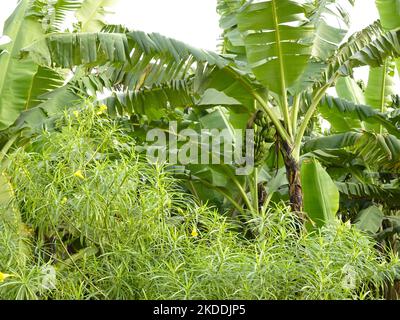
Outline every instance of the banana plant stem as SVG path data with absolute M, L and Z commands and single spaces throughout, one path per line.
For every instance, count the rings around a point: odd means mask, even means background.
M 292 120 L 291 126 L 292 124 L 292 131 L 293 135 L 296 135 L 297 130 L 299 109 L 300 109 L 301 98 L 300 94 L 294 96 L 294 100 L 293 104 L 292 115 L 291 122 Z

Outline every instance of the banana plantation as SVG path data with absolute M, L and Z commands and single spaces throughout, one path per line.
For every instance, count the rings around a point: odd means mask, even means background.
M 215 0 L 221 31 L 218 50 L 208 51 L 157 33 L 147 33 L 107 22 L 107 10 L 114 5 L 114 0 L 20 0 L 4 25 L 0 48 L 0 300 L 377 300 L 400 299 L 400 0 L 375 0 L 380 19 L 358 32 L 352 33 L 352 13 L 357 0 Z M 359 69 L 369 72 L 365 80 L 358 77 Z

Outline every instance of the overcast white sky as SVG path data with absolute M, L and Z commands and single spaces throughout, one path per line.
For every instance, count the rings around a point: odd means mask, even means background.
M 217 45 L 220 32 L 218 25 L 218 17 L 216 13 L 216 0 L 119 0 L 119 4 L 114 7 L 115 15 L 110 17 L 110 22 L 114 23 L 123 24 L 133 29 L 149 32 L 158 32 L 163 34 L 183 41 L 197 47 L 211 50 L 215 50 Z M 378 15 L 374 4 L 374 0 L 357 0 L 352 20 L 353 24 L 353 32 L 361 29 L 378 18 Z M 17 0 L 0 0 L 0 33 L 2 30 L 4 21 L 16 6 Z

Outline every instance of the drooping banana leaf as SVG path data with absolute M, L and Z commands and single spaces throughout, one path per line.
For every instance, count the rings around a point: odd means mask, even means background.
M 391 31 L 384 34 L 363 48 L 351 57 L 348 62 L 347 66 L 353 68 L 366 65 L 373 67 L 383 66 L 387 58 L 392 57 L 396 58 L 400 56 L 400 31 L 395 32 Z
M 355 150 L 371 168 L 375 168 L 381 172 L 385 170 L 396 172 L 400 172 L 400 140 L 392 135 L 385 135 L 368 132 L 364 132 L 358 140 L 356 145 L 354 146 Z
M 85 0 L 59 0 L 49 1 L 37 0 L 33 0 L 30 8 L 28 12 L 28 16 L 31 16 L 39 22 L 41 23 L 43 28 L 46 33 L 62 31 L 63 26 L 66 20 L 68 14 L 79 9 Z
M 192 63 L 197 62 L 205 62 L 222 67 L 228 64 L 226 60 L 215 53 L 195 48 L 173 39 L 162 36 L 156 33 L 148 34 L 142 32 L 136 31 L 127 33 L 87 33 L 77 34 L 63 33 L 50 35 L 28 47 L 23 50 L 24 54 L 33 58 L 35 62 L 47 66 L 57 66 L 63 68 L 70 68 L 81 65 L 96 66 L 111 62 L 118 63 L 130 63 L 133 67 L 142 64 L 144 68 L 149 64 L 152 59 L 156 60 L 160 59 L 166 62 L 172 61 L 183 62 L 193 59 Z
M 317 150 L 327 150 L 340 149 L 348 147 L 356 144 L 357 140 L 361 137 L 362 133 L 352 132 L 347 132 L 340 134 L 335 134 L 318 138 L 312 139 L 306 142 L 303 148 L 304 152 L 311 152 Z
M 43 96 L 43 102 L 36 106 L 21 113 L 13 124 L 6 129 L 7 130 L 0 131 L 0 147 L 4 146 L 10 138 L 17 134 L 19 134 L 18 145 L 24 145 L 33 135 L 42 133 L 44 129 L 49 129 L 53 128 L 55 122 L 65 110 L 82 102 L 82 98 L 75 93 L 70 86 L 67 85 L 62 87 L 58 88 Z
M 284 95 L 288 88 L 293 86 L 306 68 L 312 52 L 312 42 L 313 34 L 315 30 L 313 24 L 307 24 L 306 9 L 306 1 L 280 0 L 271 0 L 254 3 L 250 2 L 240 11 L 237 17 L 238 26 L 243 38 L 245 44 L 248 63 L 259 81 L 270 90 L 280 95 Z
M 195 92 L 203 92 L 210 88 L 217 90 L 227 96 L 232 98 L 241 103 L 244 109 L 253 110 L 254 108 L 254 98 L 251 94 L 251 92 L 258 91 L 265 95 L 263 88 L 258 85 L 245 75 L 235 71 L 232 67 L 227 67 L 223 68 L 215 68 L 208 73 L 198 76 L 197 82 L 195 79 Z M 224 105 L 223 101 L 222 99 L 220 105 Z

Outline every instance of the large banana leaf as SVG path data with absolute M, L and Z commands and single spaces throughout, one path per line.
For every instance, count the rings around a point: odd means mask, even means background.
M 396 32 L 388 32 L 379 37 L 367 45 L 351 57 L 347 63 L 347 67 L 355 68 L 361 66 L 368 65 L 372 67 L 376 67 L 384 65 L 387 58 L 392 57 L 396 58 L 400 56 L 400 30 Z
M 362 133 L 350 132 L 345 133 L 337 134 L 312 139 L 306 142 L 304 146 L 304 152 L 309 152 L 317 150 L 328 150 L 345 148 L 356 144 L 357 140 L 361 137 Z
M 365 95 L 367 104 L 384 113 L 392 103 L 392 97 L 397 91 L 395 80 L 395 66 L 394 62 L 390 61 L 386 61 L 382 67 L 372 68 L 370 70 L 368 84 L 365 91 Z M 369 125 L 368 129 L 376 132 L 380 132 L 382 127 L 378 125 Z
M 21 49 L 39 38 L 43 37 L 43 32 L 41 24 L 31 17 L 26 17 L 30 8 L 30 0 L 23 0 L 19 2 L 18 6 L 11 16 L 6 21 L 4 27 L 4 34 L 10 38 L 11 42 L 1 47 L 4 50 L 0 56 L 0 130 L 6 128 L 14 122 L 18 116 L 20 112 L 27 108 L 27 102 L 30 98 L 34 85 L 34 78 L 38 71 L 38 66 L 29 59 L 19 60 L 19 53 Z
M 48 36 L 23 49 L 24 55 L 29 54 L 28 58 L 32 58 L 35 62 L 41 65 L 51 67 L 55 66 L 63 68 L 72 68 L 81 65 L 94 65 L 109 62 L 124 62 L 129 59 L 129 54 L 128 41 L 125 34 L 104 34 L 92 33 L 82 34 L 62 33 Z
M 312 41 L 314 30 L 313 24 L 307 24 L 308 20 L 306 16 L 306 1 L 280 0 L 272 0 L 253 3 L 249 2 L 237 16 L 238 26 L 243 37 L 246 49 L 248 62 L 255 75 L 260 82 L 270 90 L 281 95 L 285 94 L 286 90 L 294 85 L 306 68 L 312 52 Z
M 37 72 L 34 77 L 32 87 L 27 101 L 26 102 L 26 108 L 24 109 L 29 109 L 34 107 L 38 105 L 46 100 L 45 95 L 51 91 L 61 87 L 64 83 L 64 76 L 55 70 L 49 68 L 43 67 L 39 67 Z
M 106 8 L 117 2 L 119 0 L 54 0 L 50 1 L 46 0 L 31 0 L 31 7 L 28 13 L 28 16 L 32 16 L 40 22 L 47 33 L 65 31 L 61 29 L 69 26 L 64 23 L 68 22 L 68 14 L 74 11 L 77 22 L 74 26 L 74 32 L 98 32 L 106 26 L 105 18 L 107 13 Z
M 388 30 L 392 30 L 399 29 L 400 27 L 400 0 L 376 0 L 376 5 L 378 9 L 380 16 L 381 22 L 383 27 Z
M 400 140 L 391 135 L 385 135 L 367 132 L 364 132 L 354 147 L 356 152 L 360 155 L 365 162 L 369 164 L 370 168 L 374 168 L 382 173 L 385 170 L 397 172 L 400 172 Z
M 304 196 L 304 209 L 312 221 L 316 226 L 321 227 L 335 222 L 335 216 L 339 209 L 339 192 L 336 186 L 328 174 L 316 159 L 312 159 L 310 160 L 305 160 L 302 165 L 301 172 L 302 185 Z
M 329 121 L 334 131 L 339 132 L 343 132 L 350 131 L 357 128 L 362 128 L 363 126 L 361 122 L 358 118 L 358 114 L 352 117 L 348 114 L 343 114 L 344 110 L 352 112 L 350 108 L 344 109 L 346 108 L 338 109 L 333 107 L 332 103 L 329 103 L 329 98 L 325 100 L 323 99 L 321 102 L 320 112 L 325 119 Z M 347 101 L 353 103 L 357 105 L 365 105 L 365 99 L 364 94 L 353 78 L 348 76 L 348 77 L 340 77 L 336 83 L 336 91 L 339 98 L 344 99 L 342 100 L 337 99 L 336 101 L 343 105 L 343 104 L 348 105 Z

